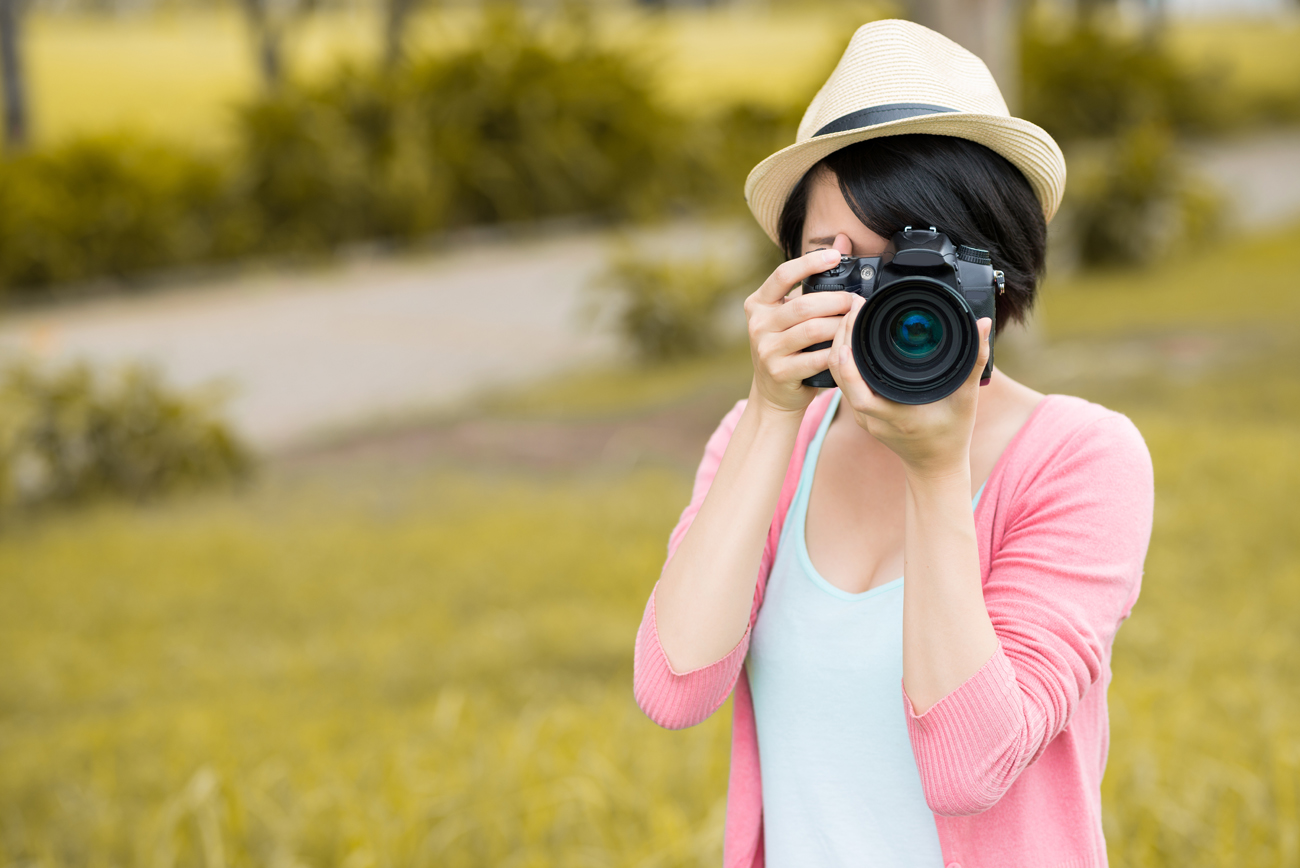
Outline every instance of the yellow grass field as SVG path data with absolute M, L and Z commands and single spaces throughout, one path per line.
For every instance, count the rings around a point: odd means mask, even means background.
M 28 53 L 31 72 L 36 133 L 42 141 L 56 141 L 73 134 L 130 128 L 195 143 L 222 142 L 230 105 L 255 93 L 260 84 L 254 63 L 253 44 L 243 19 L 232 10 L 119 19 L 32 15 Z M 811 92 L 836 59 L 853 26 L 842 14 L 815 16 L 789 14 L 761 17 L 730 10 L 683 13 L 657 17 L 628 12 L 604 16 L 597 22 L 606 39 L 635 53 L 661 72 L 660 86 L 668 102 L 697 109 L 739 97 L 780 103 Z M 324 11 L 306 20 L 286 45 L 290 72 L 309 79 L 344 62 L 373 60 L 379 51 L 380 22 L 371 11 L 358 9 Z M 474 28 L 477 15 L 464 9 L 420 18 L 411 27 L 410 42 L 414 53 L 433 52 L 459 41 Z M 728 33 L 728 41 L 718 44 L 718 32 Z M 861 12 L 864 21 L 880 13 Z
M 465 420 L 450 419 L 417 438 L 277 462 L 250 489 L 137 507 L 107 505 L 7 530 L 0 544 L 0 866 L 344 866 L 352 868 L 427 866 L 717 866 L 728 751 L 728 709 L 691 731 L 662 732 L 638 713 L 629 693 L 633 635 L 670 529 L 689 492 L 692 455 L 723 408 L 746 388 L 745 358 L 735 354 L 648 372 L 607 371 L 499 400 Z M 1001 363 L 1037 387 L 1086 395 L 1130 414 L 1148 439 L 1157 474 L 1156 524 L 1141 598 L 1115 644 L 1111 753 L 1103 794 L 1111 861 L 1118 868 L 1300 865 L 1300 377 L 1293 231 L 1228 245 L 1246 272 L 1225 277 L 1223 249 L 1199 254 L 1184 265 L 1052 283 L 1045 297 L 1042 347 L 1000 348 Z M 463 424 L 532 444 L 509 459 L 459 454 L 444 434 Z M 686 432 L 687 448 L 674 452 L 645 431 Z
M 241 16 L 232 11 L 176 11 L 166 15 L 105 18 L 43 14 L 30 16 L 27 52 L 32 82 L 35 132 L 40 141 L 56 141 L 77 133 L 132 129 L 199 144 L 222 144 L 230 105 L 255 93 L 258 86 L 251 39 Z M 756 11 L 752 9 L 675 10 L 660 17 L 623 11 L 601 13 L 595 21 L 604 38 L 645 58 L 658 75 L 657 84 L 669 104 L 698 110 L 738 98 L 781 104 L 807 99 L 830 70 L 856 24 L 894 13 L 887 0 L 819 5 L 808 10 Z M 1232 22 L 1181 24 L 1170 33 L 1173 46 L 1190 63 L 1223 70 L 1228 84 L 1266 92 L 1291 88 L 1300 77 L 1300 21 Z M 343 61 L 365 61 L 378 55 L 380 23 L 367 9 L 336 9 L 317 13 L 296 30 L 288 45 L 289 68 L 294 75 L 311 78 Z M 410 42 L 415 52 L 433 52 L 456 42 L 473 29 L 476 13 L 462 8 L 418 18 L 411 27 Z

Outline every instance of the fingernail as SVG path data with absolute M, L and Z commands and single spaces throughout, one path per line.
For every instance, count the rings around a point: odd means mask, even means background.
M 828 261 L 837 263 L 840 261 L 841 255 L 837 250 L 832 249 L 823 250 L 823 258 Z

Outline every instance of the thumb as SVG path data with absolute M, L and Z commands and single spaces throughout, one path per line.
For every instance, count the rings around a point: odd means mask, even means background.
M 984 317 L 977 320 L 977 326 L 979 338 L 979 351 L 976 362 L 968 378 L 978 381 L 983 379 L 983 373 L 991 354 L 991 344 L 989 340 L 993 323 L 991 318 Z

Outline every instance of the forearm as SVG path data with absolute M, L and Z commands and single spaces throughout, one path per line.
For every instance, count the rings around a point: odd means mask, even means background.
M 698 514 L 662 574 L 655 595 L 656 624 L 661 646 L 675 671 L 683 672 L 714 662 L 731 651 L 747 630 L 763 549 L 803 414 L 766 409 L 752 396 L 725 450 L 721 464 Z
M 924 477 L 909 473 L 905 506 L 905 576 L 903 656 L 904 686 L 917 714 L 921 714 L 965 682 L 985 664 L 996 650 L 997 639 L 983 599 L 978 551 L 971 505 L 969 464 L 949 474 Z

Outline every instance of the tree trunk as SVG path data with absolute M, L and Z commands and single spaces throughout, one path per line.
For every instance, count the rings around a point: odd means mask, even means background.
M 410 14 L 415 10 L 417 0 L 386 0 L 385 5 L 384 60 L 387 68 L 394 69 L 401 63 L 405 55 L 402 34 Z
M 279 90 L 283 79 L 283 71 L 281 45 L 281 29 L 273 23 L 267 9 L 267 0 L 243 0 L 242 5 L 256 44 L 257 61 L 265 89 L 269 92 L 273 93 Z
M 21 10 L 17 7 L 22 0 L 0 0 L 0 76 L 3 80 L 4 126 L 4 139 L 7 150 L 19 150 L 27 145 L 28 131 L 26 88 L 20 52 L 21 43 L 20 30 Z
M 1013 115 L 1017 111 L 1019 96 L 1019 64 L 1018 35 L 1020 12 L 1020 0 L 912 0 L 911 11 L 913 20 L 951 39 L 969 50 L 984 61 L 997 83 Z
M 275 28 L 264 24 L 259 37 L 259 63 L 265 87 L 269 91 L 274 92 L 280 89 L 283 79 L 283 72 L 280 34 Z

